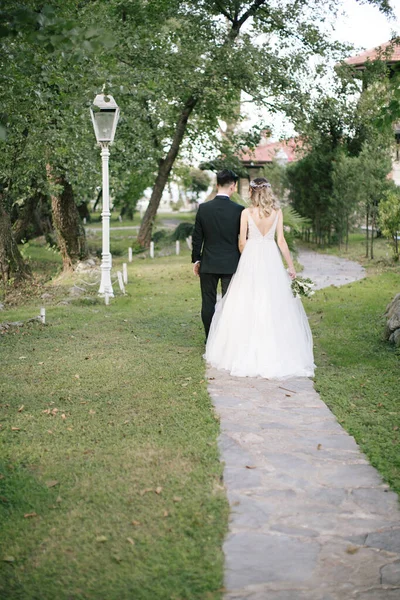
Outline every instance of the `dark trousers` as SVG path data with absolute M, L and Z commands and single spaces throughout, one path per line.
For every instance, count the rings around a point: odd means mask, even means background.
M 218 282 L 221 280 L 222 296 L 224 296 L 227 290 L 233 274 L 200 273 L 200 278 L 202 301 L 202 306 L 201 315 L 205 331 L 206 337 L 207 338 L 215 309 Z

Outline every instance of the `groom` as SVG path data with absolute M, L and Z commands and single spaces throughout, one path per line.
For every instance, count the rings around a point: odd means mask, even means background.
M 231 279 L 237 268 L 240 256 L 238 241 L 241 213 L 244 208 L 229 199 L 235 191 L 238 177 L 233 171 L 225 169 L 217 173 L 217 196 L 212 200 L 200 205 L 197 213 L 192 241 L 192 254 L 193 272 L 200 277 L 202 304 L 201 315 L 207 339 L 215 308 L 218 283 L 221 279 L 222 295 L 226 293 Z

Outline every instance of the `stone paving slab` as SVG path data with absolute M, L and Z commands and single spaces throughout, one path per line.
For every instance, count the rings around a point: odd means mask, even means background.
M 304 277 L 310 277 L 316 285 L 316 289 L 320 289 L 331 285 L 340 286 L 361 279 L 365 277 L 365 269 L 357 262 L 333 256 L 321 254 L 310 250 L 299 250 L 298 259 L 304 268 L 301 274 Z
M 314 389 L 312 381 L 303 377 L 282 381 L 232 377 L 225 372 L 209 368 L 207 372 L 210 394 L 221 423 L 219 446 L 224 465 L 224 480 L 231 509 L 229 532 L 224 544 L 226 563 L 225 586 L 225 600 L 400 600 L 400 513 L 397 495 L 392 492 L 359 449 L 355 441 L 341 426 Z

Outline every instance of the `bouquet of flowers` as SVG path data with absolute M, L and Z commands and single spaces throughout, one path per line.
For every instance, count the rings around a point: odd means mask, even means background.
M 306 297 L 310 297 L 316 292 L 312 289 L 315 285 L 312 280 L 308 278 L 296 277 L 292 282 L 291 287 L 294 297 L 298 298 L 302 296 Z

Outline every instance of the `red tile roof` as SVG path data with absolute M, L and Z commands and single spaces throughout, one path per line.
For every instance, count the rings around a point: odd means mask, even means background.
M 400 62 L 400 43 L 387 42 L 376 47 L 363 52 L 358 55 L 351 57 L 345 60 L 346 63 L 357 67 L 363 66 L 368 61 L 372 61 L 380 58 L 389 63 Z
M 288 162 L 292 162 L 299 159 L 296 155 L 296 151 L 298 147 L 298 141 L 292 138 L 284 141 L 272 142 L 265 141 L 252 150 L 247 149 L 243 151 L 239 155 L 240 160 L 244 163 L 255 163 L 255 164 L 271 162 L 277 158 L 277 154 L 282 151 L 286 154 Z

